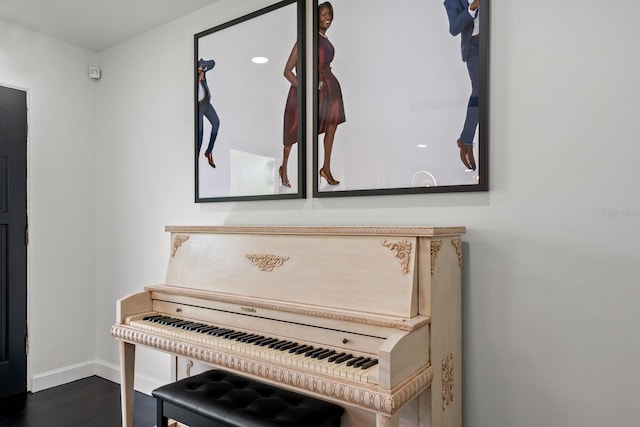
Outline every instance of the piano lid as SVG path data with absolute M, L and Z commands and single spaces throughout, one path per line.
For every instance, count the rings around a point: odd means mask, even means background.
M 437 228 L 433 227 L 166 227 L 171 234 L 171 249 L 166 278 L 167 285 L 230 295 L 235 295 L 329 309 L 405 318 L 413 317 L 418 314 L 419 262 L 417 258 L 419 237 L 449 236 L 464 233 L 464 227 Z

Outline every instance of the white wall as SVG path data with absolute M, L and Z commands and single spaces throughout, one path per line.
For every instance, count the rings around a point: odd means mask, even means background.
M 640 393 L 640 321 L 638 315 L 637 242 L 640 232 L 640 203 L 638 196 L 640 146 L 636 131 L 639 57 L 634 54 L 639 38 L 634 14 L 621 2 L 608 2 L 604 8 L 575 1 L 493 2 L 491 18 L 490 193 L 478 193 L 201 204 L 193 204 L 192 63 L 193 34 L 264 5 L 268 0 L 224 1 L 99 54 L 103 78 L 97 84 L 96 163 L 85 162 L 95 151 L 83 144 L 91 140 L 90 114 L 78 106 L 94 93 L 82 77 L 91 58 L 89 54 L 28 33 L 25 53 L 14 46 L 8 73 L 3 62 L 0 72 L 1 82 L 33 88 L 31 118 L 34 126 L 30 156 L 30 195 L 33 233 L 30 258 L 32 352 L 30 356 L 35 374 L 93 358 L 91 345 L 46 347 L 50 344 L 94 339 L 85 333 L 95 325 L 98 371 L 112 379 L 117 369 L 117 346 L 107 331 L 114 319 L 115 298 L 163 281 L 169 246 L 165 224 L 465 225 L 464 288 L 464 417 L 466 427 L 576 426 L 589 427 L 637 425 L 636 400 Z M 168 378 L 168 357 L 144 351 L 139 358 L 137 386 L 144 390 Z M 29 76 L 51 49 L 60 69 Z M 95 242 L 96 317 L 91 312 L 93 290 L 83 286 L 92 280 Z M 69 94 L 63 89 L 72 71 L 79 73 Z M 51 327 L 50 318 L 61 318 L 65 327 Z M 69 318 L 72 310 L 85 310 L 73 323 Z M 95 168 L 95 196 L 89 177 Z M 78 296 L 72 300 L 63 298 L 64 293 Z
M 104 76 L 98 88 L 98 294 L 105 303 L 98 308 L 98 358 L 114 365 L 117 361 L 115 342 L 104 333 L 114 316 L 110 300 L 162 280 L 169 247 L 164 224 L 246 224 L 467 225 L 464 265 L 464 419 L 468 427 L 557 426 L 636 426 L 636 400 L 640 393 L 640 341 L 638 311 L 637 239 L 640 233 L 640 203 L 638 195 L 640 145 L 635 127 L 640 91 L 636 77 L 640 62 L 633 52 L 639 40 L 633 15 L 620 2 L 609 2 L 606 7 L 585 7 L 583 2 L 544 0 L 533 5 L 522 2 L 494 2 L 491 18 L 490 193 L 452 194 L 193 205 L 191 62 L 193 34 L 241 14 L 264 2 L 224 1 L 101 54 Z M 144 354 L 138 367 L 147 380 L 158 378 L 168 365 L 166 359 Z
M 34 391 L 86 376 L 91 371 L 95 353 L 95 233 L 96 225 L 95 202 L 95 82 L 88 78 L 87 67 L 95 63 L 96 54 L 0 20 L 0 84 L 27 90 L 29 103 L 28 178 L 28 216 L 30 236 L 28 251 L 28 300 L 29 352 L 28 362 L 31 380 L 28 387 Z

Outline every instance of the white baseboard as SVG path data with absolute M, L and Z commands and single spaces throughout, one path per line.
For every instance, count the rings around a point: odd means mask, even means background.
M 157 378 L 136 374 L 134 380 L 134 386 L 135 390 L 151 396 L 152 390 L 166 384 L 166 381 Z M 95 363 L 96 367 L 95 374 L 96 375 L 114 382 L 120 384 L 120 369 L 119 365 L 112 364 L 102 361 L 96 361 Z
M 36 392 L 85 378 L 94 375 L 94 362 L 86 362 L 77 364 L 37 374 L 32 376 L 30 389 L 32 392 Z
M 31 379 L 31 392 L 36 392 L 75 381 L 95 375 L 118 384 L 120 383 L 120 369 L 118 365 L 112 364 L 99 360 L 96 360 L 73 365 L 62 368 L 45 372 L 35 375 Z M 141 375 L 136 375 L 134 381 L 134 389 L 145 394 L 150 395 L 152 390 L 165 384 L 166 382 L 159 379 Z

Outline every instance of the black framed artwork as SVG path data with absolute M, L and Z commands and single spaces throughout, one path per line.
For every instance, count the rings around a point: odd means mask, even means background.
M 285 0 L 194 35 L 194 62 L 195 202 L 205 202 L 302 198 L 306 196 L 305 167 L 305 85 L 296 83 L 305 81 L 305 0 Z M 290 64 L 289 76 L 285 78 L 282 71 Z
M 313 197 L 328 197 L 483 191 L 488 190 L 488 68 L 489 0 L 445 0 L 441 1 L 407 0 L 335 0 L 324 2 L 315 0 L 313 4 L 313 79 L 311 96 L 313 107 Z

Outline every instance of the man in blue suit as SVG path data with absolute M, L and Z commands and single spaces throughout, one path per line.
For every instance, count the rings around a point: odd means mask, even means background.
M 216 167 L 213 159 L 212 152 L 217 136 L 220 123 L 219 118 L 215 109 L 211 103 L 211 95 L 206 78 L 205 73 L 215 67 L 215 61 L 199 59 L 197 66 L 198 78 L 198 86 L 197 90 L 198 104 L 198 151 L 196 157 L 200 153 L 203 137 L 204 128 L 203 121 L 205 116 L 211 124 L 211 132 L 208 145 L 204 155 L 207 159 L 210 166 L 214 168 Z
M 464 165 L 469 169 L 476 170 L 476 165 L 473 152 L 473 142 L 478 124 L 479 92 L 479 35 L 480 31 L 479 14 L 479 8 L 480 0 L 444 0 L 444 4 L 448 16 L 450 33 L 454 36 L 461 35 L 461 47 L 462 61 L 466 63 L 471 82 L 472 90 L 469 100 L 463 130 L 457 142 L 460 152 L 460 157 Z

